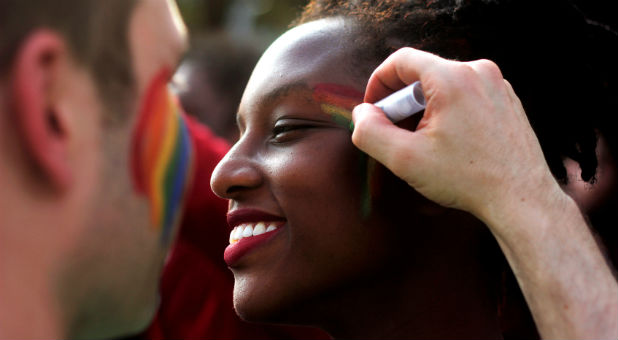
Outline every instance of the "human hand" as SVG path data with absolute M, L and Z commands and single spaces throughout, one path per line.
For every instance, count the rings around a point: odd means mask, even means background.
M 382 163 L 426 197 L 442 205 L 468 211 L 484 222 L 495 236 L 520 284 L 542 338 L 615 338 L 617 309 L 616 299 L 618 287 L 577 205 L 561 189 L 549 170 L 539 143 L 528 121 L 520 101 L 495 64 L 486 60 L 467 62 L 449 61 L 419 50 L 406 48 L 396 52 L 374 71 L 367 86 L 365 102 L 372 103 L 417 80 L 421 81 L 427 105 L 425 113 L 414 132 L 394 126 L 381 110 L 370 104 L 360 104 L 353 112 L 355 127 L 352 138 L 354 144 Z
M 397 127 L 388 120 L 381 110 L 370 104 L 361 104 L 354 109 L 355 128 L 352 138 L 353 143 L 383 164 L 426 197 L 442 205 L 468 211 L 482 220 L 486 220 L 533 195 L 563 195 L 547 165 L 538 141 L 528 121 L 521 103 L 508 82 L 504 80 L 499 69 L 493 62 L 486 60 L 467 62 L 450 61 L 428 53 L 410 48 L 405 48 L 396 52 L 375 70 L 368 83 L 364 102 L 372 103 L 417 80 L 421 81 L 427 105 L 424 115 L 414 132 Z

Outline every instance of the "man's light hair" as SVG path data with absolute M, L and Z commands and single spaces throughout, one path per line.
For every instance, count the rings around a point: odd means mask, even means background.
M 7 76 L 19 47 L 30 33 L 37 29 L 46 28 L 61 34 L 66 40 L 73 55 L 93 76 L 104 103 L 110 114 L 105 115 L 105 120 L 109 122 L 125 120 L 120 116 L 126 112 L 127 105 L 132 97 L 134 81 L 128 37 L 129 22 L 136 0 L 0 0 L 0 79 Z

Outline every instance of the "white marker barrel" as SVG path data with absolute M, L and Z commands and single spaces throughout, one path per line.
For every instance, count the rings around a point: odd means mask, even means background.
M 383 110 L 388 118 L 395 123 L 413 115 L 425 109 L 425 98 L 422 91 L 422 87 L 420 81 L 417 81 L 412 84 L 405 87 L 395 92 L 374 104 L 376 106 Z

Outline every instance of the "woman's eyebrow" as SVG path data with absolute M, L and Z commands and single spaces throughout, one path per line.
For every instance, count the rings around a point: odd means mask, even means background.
M 303 81 L 299 81 L 293 83 L 285 84 L 276 88 L 265 94 L 259 103 L 260 106 L 265 107 L 275 104 L 279 101 L 292 93 L 301 93 L 306 94 L 307 98 L 311 99 L 311 89 L 307 83 Z M 236 114 L 236 122 L 238 127 L 242 130 L 243 125 L 243 121 L 240 106 Z
M 273 103 L 287 96 L 292 92 L 303 92 L 310 93 L 311 89 L 306 82 L 302 81 L 283 85 L 269 92 L 264 96 L 263 103 L 264 105 L 268 105 Z

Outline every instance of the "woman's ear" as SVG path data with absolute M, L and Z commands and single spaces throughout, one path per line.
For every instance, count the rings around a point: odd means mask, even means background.
M 17 52 L 12 69 L 11 100 L 12 110 L 16 116 L 15 120 L 24 148 L 37 171 L 47 183 L 57 190 L 64 191 L 70 186 L 72 180 L 65 120 L 59 110 L 57 91 L 62 80 L 62 73 L 65 72 L 69 54 L 64 38 L 57 33 L 47 30 L 37 30 L 32 33 L 24 40 Z

